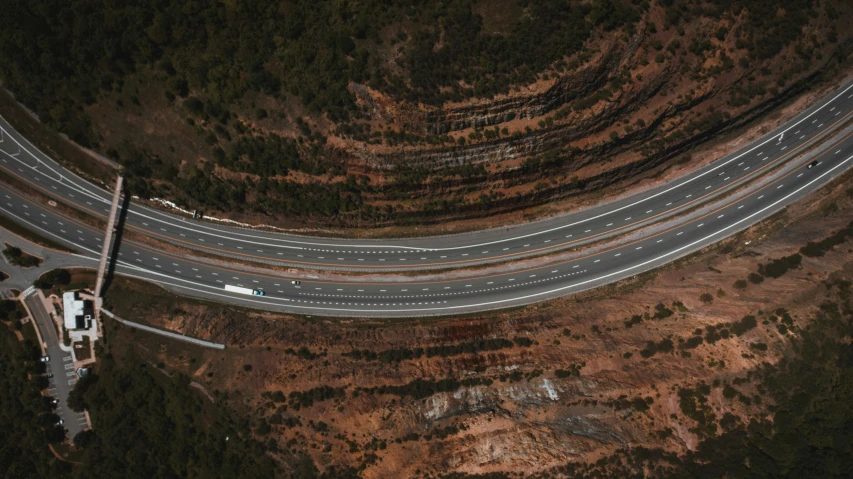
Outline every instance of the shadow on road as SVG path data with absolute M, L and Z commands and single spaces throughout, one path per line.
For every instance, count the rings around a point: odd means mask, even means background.
M 111 284 L 118 259 L 118 252 L 122 241 L 125 222 L 131 195 L 126 192 L 121 200 L 117 214 L 115 229 L 115 235 L 109 254 L 101 293 L 101 297 L 105 296 Z

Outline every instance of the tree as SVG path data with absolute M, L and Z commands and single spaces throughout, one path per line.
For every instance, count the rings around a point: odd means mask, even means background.
M 85 449 L 89 446 L 95 442 L 96 438 L 95 433 L 91 430 L 83 430 L 73 437 L 73 442 L 75 446 L 81 449 Z

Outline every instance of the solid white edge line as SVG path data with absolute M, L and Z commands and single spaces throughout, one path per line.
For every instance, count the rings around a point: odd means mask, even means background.
M 584 219 L 576 222 L 521 236 L 472 245 L 444 248 L 411 247 L 391 245 L 386 246 L 374 245 L 359 245 L 318 243 L 296 240 L 277 239 L 269 238 L 269 240 L 303 244 L 312 246 L 373 248 L 384 247 L 415 251 L 446 251 L 479 247 L 507 242 L 548 233 L 587 222 L 622 210 L 644 202 L 694 181 L 744 156 L 774 140 L 776 135 L 725 162 L 718 165 L 698 175 L 668 189 L 641 199 L 635 202 L 599 215 Z M 828 106 L 852 88 L 852 84 L 797 122 L 782 131 L 781 136 L 787 132 Z M 24 150 L 39 163 L 44 165 L 63 179 L 62 174 L 53 169 L 31 152 L 0 125 L 0 130 L 12 139 L 18 146 Z M 136 212 L 132 210 L 127 211 L 146 218 L 198 233 L 200 231 L 175 223 L 171 223 Z M 249 244 L 260 244 L 266 246 L 296 249 L 305 249 L 302 247 L 257 243 L 249 241 L 243 241 Z M 234 232 L 230 234 L 241 236 L 252 236 L 245 234 Z M 17 160 L 33 170 L 40 171 Z M 203 225 L 198 225 L 206 229 L 214 229 Z M 211 233 L 201 233 L 213 236 L 218 236 Z M 4 117 L 0 116 L 2 120 L 8 124 Z M 242 241 L 238 239 L 228 238 L 234 241 Z M 76 183 L 72 183 L 75 187 L 80 188 Z M 109 202 L 102 198 L 98 197 L 99 200 Z M 52 161 L 49 156 L 41 154 Z

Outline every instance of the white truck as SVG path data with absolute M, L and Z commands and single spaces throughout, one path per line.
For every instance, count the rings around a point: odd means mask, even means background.
M 264 296 L 264 290 L 246 288 L 232 285 L 228 285 L 226 284 L 224 288 L 226 291 L 238 293 L 242 294 L 251 295 Z

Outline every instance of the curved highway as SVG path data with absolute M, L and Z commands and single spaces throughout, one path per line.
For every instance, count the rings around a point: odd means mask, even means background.
M 567 215 L 518 226 L 447 236 L 386 240 L 359 240 L 309 237 L 253 230 L 192 219 L 130 202 L 125 227 L 151 237 L 196 250 L 246 261 L 322 269 L 371 270 L 440 269 L 507 260 L 559 250 L 629 231 L 680 213 L 713 199 L 789 160 L 832 133 L 853 114 L 853 85 L 847 85 L 816 103 L 780 127 L 738 151 L 675 180 L 619 200 Z M 81 211 L 106 219 L 113 194 L 73 174 L 39 151 L 4 122 L 0 120 L 0 167 L 8 174 L 53 198 Z M 89 241 L 81 230 L 77 237 L 69 232 L 68 241 Z M 352 294 L 339 297 L 355 300 L 371 300 L 365 295 Z M 493 283 L 482 285 L 483 294 L 494 293 Z M 429 296 L 451 304 L 455 299 L 436 296 L 434 290 Z M 412 294 L 405 297 L 412 300 L 427 296 Z M 19 216 L 24 217 L 22 207 L 17 207 Z M 302 298 L 312 297 L 302 290 Z
M 183 294 L 258 308 L 316 315 L 390 317 L 454 314 L 522 305 L 580 291 L 635 275 L 674 260 L 729 236 L 771 215 L 842 174 L 853 164 L 853 135 L 848 135 L 815 159 L 813 167 L 802 165 L 784 173 L 747 195 L 699 217 L 624 245 L 568 261 L 559 261 L 540 267 L 500 274 L 485 274 L 475 278 L 426 282 L 413 278 L 409 280 L 364 282 L 356 278 L 350 281 L 304 281 L 296 286 L 285 275 L 248 273 L 235 268 L 198 263 L 183 256 L 169 254 L 127 241 L 120 243 L 116 271 L 121 274 L 154 281 Z M 94 267 L 101 248 L 102 232 L 64 216 L 50 207 L 38 204 L 6 187 L 0 187 L 0 213 L 30 228 L 75 248 L 81 254 L 67 257 L 69 265 Z M 224 291 L 225 284 L 263 290 L 266 296 L 250 296 Z

